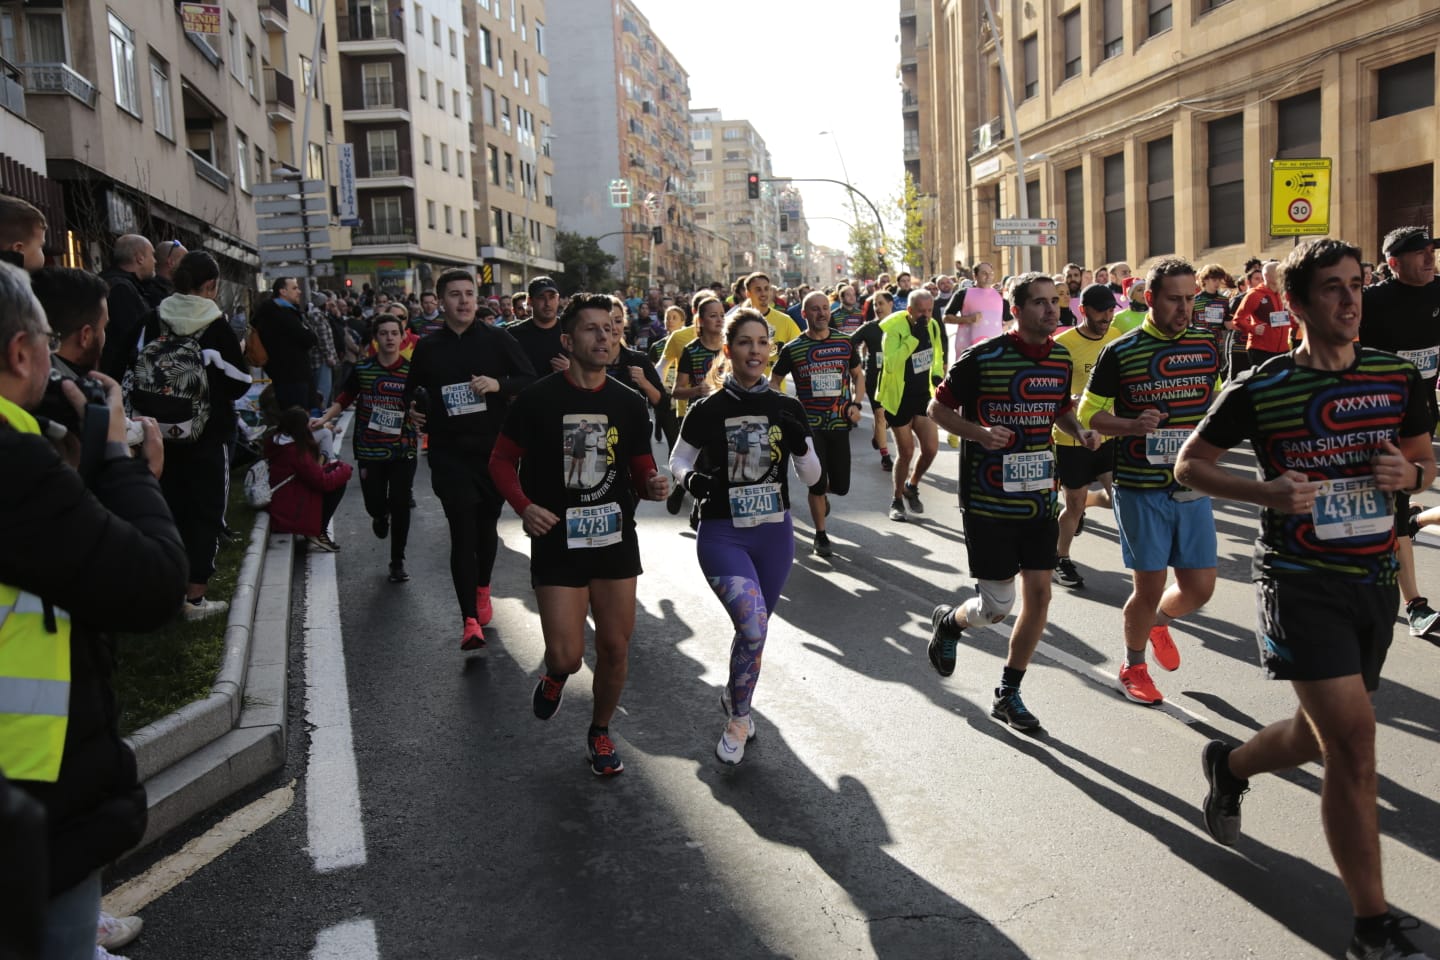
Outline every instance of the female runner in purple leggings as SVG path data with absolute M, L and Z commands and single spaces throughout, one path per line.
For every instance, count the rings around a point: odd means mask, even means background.
M 725 327 L 724 358 L 711 368 L 721 385 L 689 408 L 669 463 L 672 474 L 701 504 L 697 551 L 701 569 L 735 625 L 728 682 L 719 699 L 728 721 L 715 750 L 723 763 L 736 764 L 742 761 L 746 742 L 756 734 L 750 708 L 772 611 L 778 602 L 794 556 L 786 467 L 792 457 L 797 475 L 806 488 L 818 481 L 822 470 L 813 448 L 803 408 L 797 401 L 771 389 L 766 373 L 772 351 L 768 324 L 757 311 L 743 307 L 732 314 Z

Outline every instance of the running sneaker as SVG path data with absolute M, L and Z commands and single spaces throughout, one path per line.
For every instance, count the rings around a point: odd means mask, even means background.
M 734 717 L 729 687 L 730 685 L 726 684 L 721 687 L 720 702 L 723 712 L 728 720 Z M 745 715 L 747 726 L 747 740 L 757 739 L 757 730 L 752 713 Z
M 403 563 L 398 562 L 390 564 L 388 579 L 390 583 L 404 583 L 410 581 L 410 576 L 406 570 Z
M 598 776 L 614 775 L 623 772 L 624 766 L 616 751 L 614 743 L 606 732 L 587 736 L 587 752 L 592 772 Z
M 932 611 L 932 637 L 927 648 L 928 657 L 936 672 L 943 677 L 948 677 L 953 673 L 956 662 L 956 647 L 963 631 L 959 626 L 953 624 L 951 616 L 954 606 L 942 604 L 936 606 Z
M 1147 663 L 1123 666 L 1119 674 L 1119 680 L 1124 694 L 1129 700 L 1146 705 L 1157 705 L 1163 701 L 1163 697 L 1150 678 Z
M 372 518 L 372 530 L 377 538 L 382 540 L 387 537 L 389 530 L 389 519 L 388 514 Z
M 1229 772 L 1227 763 L 1232 747 L 1219 740 L 1211 740 L 1204 748 L 1202 754 L 1202 767 L 1209 786 L 1202 805 L 1204 823 L 1211 836 L 1220 844 L 1233 847 L 1237 844 L 1241 833 L 1241 798 L 1249 790 L 1248 781 L 1237 778 Z
M 198 601 L 185 600 L 182 604 L 182 616 L 187 621 L 196 621 L 223 614 L 229 610 L 228 601 L 207 599 L 202 596 Z
M 672 515 L 678 515 L 682 509 L 686 491 L 682 485 L 676 483 L 668 495 L 666 501 L 666 510 Z
M 906 514 L 903 502 L 900 498 L 893 499 L 889 511 L 889 518 L 893 521 L 902 522 L 906 522 Z
M 815 555 L 824 558 L 832 557 L 833 551 L 828 536 L 825 531 L 817 531 L 815 535 L 813 551 Z
M 1423 597 L 1416 597 L 1406 603 L 1405 614 L 1408 622 L 1410 635 L 1414 637 L 1425 637 L 1435 625 L 1440 616 L 1436 611 L 1429 606 L 1427 598 Z
M 460 646 L 461 651 L 471 651 L 483 649 L 486 645 L 482 627 L 475 618 L 467 617 L 464 619 L 462 639 Z
M 308 548 L 321 552 L 334 553 L 338 551 L 338 546 L 331 541 L 328 537 L 320 536 L 322 537 L 307 536 L 304 541 Z
M 476 594 L 477 620 L 482 627 L 489 625 L 493 618 L 493 606 L 491 600 L 491 588 L 487 586 L 477 587 Z
M 1073 561 L 1068 557 L 1060 557 L 1057 562 L 1053 575 L 1054 582 L 1067 587 L 1076 588 L 1084 588 L 1084 579 L 1079 573 Z
M 1393 915 L 1384 920 L 1383 941 L 1377 944 L 1366 942 L 1358 936 L 1353 936 L 1345 956 L 1347 960 L 1432 960 L 1429 956 L 1416 947 L 1405 934 L 1406 931 L 1418 929 L 1421 923 L 1414 917 Z
M 546 671 L 542 673 L 532 695 L 532 708 L 535 716 L 542 720 L 550 720 L 555 714 L 561 705 L 566 676 L 557 680 Z
M 880 463 L 882 471 L 889 473 L 893 471 L 893 458 L 888 454 L 881 454 Z
M 99 916 L 97 932 L 97 945 L 108 950 L 122 948 L 137 938 L 143 927 L 143 920 L 140 916 L 114 917 L 102 911 Z
M 95 947 L 92 960 L 128 960 L 128 958 L 112 953 L 104 946 L 97 944 Z
M 1157 663 L 1164 669 L 1168 671 L 1174 671 L 1180 666 L 1181 660 L 1179 651 L 1174 642 L 1168 627 L 1164 625 L 1157 625 L 1152 627 L 1149 633 L 1149 641 Z
M 1010 726 L 1018 730 L 1027 731 L 1038 729 L 1041 725 L 1039 720 L 1025 705 L 1018 690 L 1006 690 L 1002 688 L 996 688 L 991 713 L 992 717 L 1003 720 Z
M 920 499 L 918 488 L 915 484 L 906 483 L 903 488 L 904 496 L 910 511 L 916 514 L 923 514 L 923 505 Z
M 743 759 L 746 744 L 753 734 L 753 724 L 748 715 L 743 717 L 732 717 L 727 723 L 717 744 L 715 752 L 718 760 L 728 765 L 738 765 Z

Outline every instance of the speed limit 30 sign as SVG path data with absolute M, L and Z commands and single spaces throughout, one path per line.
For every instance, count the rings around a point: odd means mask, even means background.
M 1331 162 L 1329 158 L 1272 160 L 1270 230 L 1271 236 L 1323 235 L 1329 233 Z

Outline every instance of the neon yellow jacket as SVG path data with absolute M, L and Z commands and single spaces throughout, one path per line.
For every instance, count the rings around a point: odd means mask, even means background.
M 919 344 L 919 340 L 911 333 L 909 312 L 899 311 L 888 316 L 879 323 L 883 334 L 882 347 L 883 365 L 880 372 L 880 385 L 875 397 L 887 412 L 892 414 L 898 411 L 904 392 L 906 363 Z M 928 331 L 932 351 L 931 378 L 943 378 L 946 371 L 941 329 L 933 316 L 928 321 Z M 933 396 L 933 380 L 928 386 Z

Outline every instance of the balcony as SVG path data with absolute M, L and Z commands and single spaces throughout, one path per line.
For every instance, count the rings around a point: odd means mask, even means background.
M 0 57 L 0 106 L 22 118 L 26 117 L 24 78 L 19 68 Z
M 264 75 L 265 101 L 269 118 L 272 122 L 294 123 L 296 102 L 294 80 L 274 67 L 265 67 Z
M 973 130 L 971 135 L 970 150 L 972 156 L 984 153 L 995 147 L 1005 134 L 1002 118 L 997 117 Z
M 259 0 L 260 17 L 263 29 L 268 33 L 288 33 L 288 0 Z
M 916 15 L 916 0 L 900 0 L 899 7 L 899 16 L 902 23 L 909 21 L 914 22 Z
M 43 95 L 69 95 L 93 110 L 98 94 L 97 87 L 67 64 L 58 62 L 26 63 L 23 68 L 26 93 Z
M 404 245 L 417 243 L 417 235 L 413 219 L 403 219 L 378 221 L 374 223 L 363 222 L 361 226 L 352 229 L 352 246 L 361 246 Z
M 337 22 L 337 33 L 340 52 L 373 54 L 390 53 L 405 54 L 404 25 L 400 17 L 388 16 L 383 8 L 352 6 L 348 11 L 341 9 Z
M 347 103 L 343 111 L 344 119 L 349 122 L 369 122 L 410 121 L 411 117 L 407 104 L 397 103 L 396 88 L 393 78 L 383 77 L 370 77 L 363 80 L 361 91 L 361 100 L 359 104 Z
M 914 71 L 917 67 L 917 58 L 912 49 L 904 53 L 901 58 L 900 62 L 900 66 L 903 71 Z
M 918 131 L 907 131 L 904 136 L 903 145 L 904 159 L 907 161 L 914 160 L 918 160 L 920 155 L 920 140 Z
M 192 150 L 186 150 L 192 161 L 194 172 L 201 178 L 223 192 L 229 193 L 230 178 L 208 161 Z
M 902 94 L 902 112 L 908 114 L 918 114 L 919 110 L 919 99 L 917 95 L 909 90 L 905 90 Z

